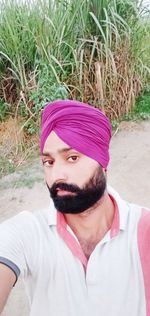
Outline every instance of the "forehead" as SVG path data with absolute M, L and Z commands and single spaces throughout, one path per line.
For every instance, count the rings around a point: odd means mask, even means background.
M 52 131 L 49 136 L 48 136 L 44 145 L 43 152 L 43 153 L 45 152 L 49 152 L 53 153 L 58 152 L 65 149 L 66 150 L 73 149 L 63 141 L 61 139 L 54 131 Z

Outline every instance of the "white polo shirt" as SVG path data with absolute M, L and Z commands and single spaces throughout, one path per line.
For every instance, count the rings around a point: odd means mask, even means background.
M 76 237 L 66 223 L 62 214 L 57 213 L 52 203 L 49 210 L 42 210 L 34 213 L 28 212 L 23 212 L 16 216 L 6 221 L 0 225 L 0 262 L 6 264 L 15 272 L 17 276 L 20 274 L 24 280 L 30 305 L 30 316 L 37 316 L 128 316 L 150 316 L 150 269 L 148 265 L 149 260 L 148 250 L 150 240 L 150 219 L 149 212 L 144 213 L 140 207 L 123 201 L 113 189 L 109 187 L 109 192 L 115 201 L 116 207 L 115 215 L 111 228 L 97 245 L 90 257 L 88 261 L 84 255 Z M 146 231 L 149 233 L 145 233 L 145 225 L 147 225 Z

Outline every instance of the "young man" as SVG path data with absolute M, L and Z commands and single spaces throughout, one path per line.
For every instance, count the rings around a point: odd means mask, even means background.
M 129 315 L 136 316 L 150 316 L 150 274 L 149 270 L 150 258 L 149 250 L 150 234 L 150 212 L 138 206 L 123 201 L 118 194 L 106 185 L 106 172 L 109 159 L 109 144 L 111 136 L 111 127 L 108 119 L 101 111 L 83 103 L 68 100 L 64 101 L 60 100 L 47 105 L 43 112 L 40 142 L 41 155 L 44 168 L 46 183 L 51 196 L 50 209 L 37 212 L 23 212 L 2 224 L 0 230 L 0 311 L 4 306 L 7 298 L 19 275 L 24 278 L 30 305 L 30 316 L 92 316 L 125 316 Z

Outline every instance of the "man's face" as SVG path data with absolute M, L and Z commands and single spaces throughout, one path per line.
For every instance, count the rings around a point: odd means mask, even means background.
M 67 145 L 54 133 L 56 132 L 51 132 L 46 141 L 44 146 L 42 158 L 45 174 L 46 182 L 48 187 L 55 206 L 57 210 L 63 213 L 67 213 L 76 214 L 80 213 L 92 207 L 100 200 L 104 193 L 106 188 L 106 181 L 104 173 L 102 169 L 98 163 L 92 159 L 80 153 Z

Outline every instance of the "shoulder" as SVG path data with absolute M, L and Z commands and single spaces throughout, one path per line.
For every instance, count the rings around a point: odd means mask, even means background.
M 150 233 L 150 210 L 140 205 L 129 202 L 121 198 L 119 194 L 114 189 L 109 186 L 109 191 L 108 191 L 113 197 L 118 207 L 120 219 L 120 223 L 122 223 L 122 222 L 127 224 L 128 229 L 131 233 L 135 232 L 136 235 L 137 229 L 138 231 L 138 235 L 146 234 Z
M 12 217 L 4 221 L 0 224 L 0 236 L 4 235 L 7 236 L 15 235 L 21 238 L 23 238 L 27 239 L 27 235 L 29 237 L 30 235 L 35 236 L 44 228 L 47 226 L 48 228 L 48 217 L 49 211 L 50 210 L 47 209 L 43 210 L 39 210 L 31 212 L 32 211 L 23 211 Z
M 123 199 L 118 192 L 111 187 L 109 185 L 108 190 L 108 192 L 111 197 L 112 197 L 115 204 L 116 205 L 119 212 L 120 219 L 121 223 L 122 221 L 127 223 L 129 226 L 130 224 L 133 225 L 133 224 L 136 225 L 137 224 L 141 215 L 141 206 L 137 205 L 138 204 L 131 203 L 126 200 Z
M 143 240 L 148 238 L 150 242 L 150 210 L 146 208 L 141 208 L 141 215 L 139 219 L 138 226 L 138 235 L 139 239 L 143 239 Z
M 0 230 L 2 230 L 4 226 L 5 227 L 13 227 L 15 230 L 15 228 L 22 229 L 24 227 L 28 226 L 28 227 L 32 226 L 32 225 L 35 221 L 35 217 L 33 213 L 29 211 L 23 211 L 14 216 L 9 218 L 9 219 L 3 221 L 0 225 Z
M 52 210 L 49 208 L 45 208 L 47 209 L 39 209 L 31 211 L 22 211 L 6 220 L 0 223 L 0 227 L 4 225 L 5 224 L 9 225 L 8 226 L 13 224 L 13 225 L 17 226 L 18 225 L 24 226 L 25 225 L 31 225 L 34 223 L 38 222 L 42 220 L 48 223 L 49 219 L 51 216 Z

